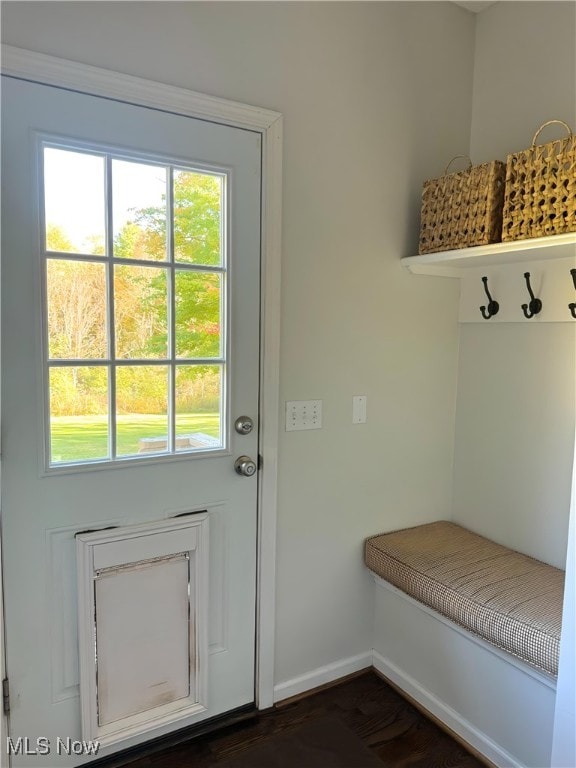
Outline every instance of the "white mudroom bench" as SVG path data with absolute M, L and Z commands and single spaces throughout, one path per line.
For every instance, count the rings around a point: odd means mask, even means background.
M 365 561 L 376 581 L 374 667 L 495 765 L 549 768 L 551 748 L 563 597 L 564 571 L 505 547 L 448 521 L 440 521 L 371 537 L 365 541 Z

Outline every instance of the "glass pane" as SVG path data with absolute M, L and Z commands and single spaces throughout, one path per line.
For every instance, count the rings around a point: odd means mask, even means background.
M 133 266 L 115 266 L 114 279 L 114 300 L 116 351 L 116 358 L 124 359 L 166 358 L 168 353 L 167 346 L 167 290 L 166 269 Z
M 164 261 L 167 256 L 167 247 L 166 181 L 167 173 L 166 168 L 113 159 L 112 164 L 113 233 L 114 241 L 114 257 L 119 258 L 134 258 L 147 260 Z
M 221 413 L 222 409 L 222 366 L 190 366 L 178 365 L 176 369 L 176 451 L 199 449 L 219 448 L 223 446 Z
M 47 259 L 48 328 L 49 354 L 50 359 L 76 359 L 105 358 L 107 354 L 106 311 L 106 272 L 104 264 L 67 260 Z
M 116 369 L 116 382 L 117 426 L 116 430 L 117 456 L 123 456 L 150 453 L 165 453 L 168 449 L 168 366 L 121 366 Z
M 75 151 L 45 147 L 44 153 L 45 240 L 47 250 L 70 253 L 79 253 L 93 255 L 102 255 L 106 253 L 105 238 L 105 165 L 103 157 Z
M 173 176 L 174 214 L 174 244 L 175 260 L 200 265 L 219 265 L 223 263 L 221 226 L 222 222 L 223 178 L 219 176 L 189 171 L 175 170 Z
M 50 399 L 50 434 L 51 464 L 78 462 L 109 458 L 108 445 L 108 370 L 106 366 L 50 367 L 49 377 Z
M 184 270 L 175 270 L 175 326 L 176 338 L 175 342 L 176 356 L 180 358 L 199 358 L 220 357 L 222 353 L 221 335 L 222 297 L 222 275 Z

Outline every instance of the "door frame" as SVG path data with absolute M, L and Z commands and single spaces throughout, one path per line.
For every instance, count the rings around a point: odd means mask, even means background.
M 258 501 L 258 531 L 256 609 L 256 675 L 255 686 L 256 704 L 260 710 L 273 705 L 275 616 L 275 585 L 279 396 L 280 288 L 282 161 L 282 115 L 277 112 L 214 97 L 197 92 L 11 46 L 3 45 L 2 50 L 2 74 L 43 84 L 214 122 L 224 125 L 247 129 L 260 134 L 262 142 L 261 255 L 260 337 L 261 341 L 260 384 L 260 423 L 259 432 L 260 450 L 264 459 L 259 474 Z M 1 635 L 0 665 L 4 665 L 4 639 Z
M 2 577 L 2 541 L 0 536 L 0 680 L 4 680 L 6 674 L 5 667 L 4 640 L 3 584 Z M 7 744 L 8 730 L 8 719 L 2 706 L 0 709 L 0 768 L 7 768 L 5 752 L 5 745 Z M 1 509 L 0 511 L 0 522 L 1 520 Z

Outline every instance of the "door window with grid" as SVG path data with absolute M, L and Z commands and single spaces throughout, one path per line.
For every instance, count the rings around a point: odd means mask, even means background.
M 215 451 L 226 448 L 225 430 L 227 333 L 226 173 L 90 148 L 45 141 L 42 145 L 43 258 L 45 293 L 44 327 L 48 463 L 50 467 Z

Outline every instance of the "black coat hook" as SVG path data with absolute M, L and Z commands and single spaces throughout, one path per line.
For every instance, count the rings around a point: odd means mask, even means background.
M 488 306 L 481 306 L 480 310 L 484 319 L 489 319 L 498 313 L 499 309 L 499 303 L 492 298 L 489 291 L 487 285 L 488 279 L 486 276 L 481 278 L 484 285 L 484 289 L 488 299 Z
M 572 316 L 576 319 L 576 303 L 570 303 L 568 306 L 571 312 Z M 574 268 L 570 270 L 573 279 L 575 290 L 576 288 L 576 268 Z
M 531 298 L 530 303 L 522 305 L 522 309 L 526 318 L 531 318 L 539 313 L 542 308 L 542 301 L 534 296 L 530 283 L 530 273 L 527 272 L 523 274 L 526 281 L 526 285 Z

